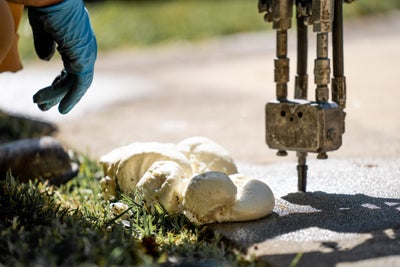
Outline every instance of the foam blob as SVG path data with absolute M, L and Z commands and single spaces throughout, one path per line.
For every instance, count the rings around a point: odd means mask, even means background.
M 192 173 L 190 163 L 184 154 L 173 148 L 173 145 L 151 142 L 139 142 L 118 148 L 105 155 L 100 158 L 100 162 L 103 167 L 104 175 L 109 177 L 114 180 L 117 186 L 123 193 L 127 193 L 133 191 L 139 181 L 147 170 L 151 167 L 154 162 L 161 161 L 173 161 L 179 164 L 187 177 L 191 177 Z
M 207 138 L 203 137 L 192 137 L 187 139 L 186 139 L 177 144 L 176 148 L 181 152 L 184 153 L 189 160 L 194 174 L 197 174 L 209 171 L 218 171 L 223 172 L 229 175 L 237 173 L 237 168 L 235 164 L 228 151 L 220 145 L 214 142 Z
M 222 221 L 226 216 L 226 211 L 230 209 L 231 205 L 235 202 L 237 190 L 237 188 L 225 173 L 212 171 L 199 174 L 191 178 L 184 193 L 183 212 L 189 220 L 197 224 L 202 224 Z
M 228 212 L 229 216 L 228 221 L 245 221 L 257 219 L 264 217 L 271 213 L 274 207 L 275 203 L 274 195 L 269 186 L 261 181 L 256 179 L 252 179 L 241 174 L 237 174 L 229 176 L 230 178 L 237 188 L 237 193 L 235 203 L 234 203 L 230 212 Z
M 105 199 L 115 198 L 119 189 L 123 193 L 132 192 L 137 189 L 145 201 L 151 205 L 158 203 L 170 214 L 182 213 L 192 222 L 199 225 L 218 222 L 245 221 L 259 219 L 271 213 L 275 203 L 274 196 L 269 186 L 259 180 L 250 178 L 238 173 L 237 168 L 233 160 L 225 149 L 216 143 L 204 137 L 193 137 L 184 140 L 176 145 L 151 142 L 152 143 L 136 143 L 116 149 L 101 157 L 100 161 L 103 166 L 105 177 L 101 180 L 101 184 Z
M 150 204 L 156 203 L 160 203 L 169 214 L 175 214 L 180 212 L 180 205 L 183 199 L 183 192 L 188 180 L 185 176 L 185 174 L 180 165 L 172 161 L 158 161 L 153 164 L 140 180 L 137 186 L 138 190 L 143 196 L 144 200 Z

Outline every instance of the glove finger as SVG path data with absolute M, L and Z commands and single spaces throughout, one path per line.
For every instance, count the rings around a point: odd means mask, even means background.
M 48 61 L 51 59 L 55 52 L 55 48 L 56 46 L 54 41 L 49 36 L 41 35 L 33 33 L 34 45 L 36 54 L 37 54 L 40 59 Z
M 45 31 L 45 28 L 43 23 L 38 12 L 29 6 L 28 11 L 29 22 L 31 26 L 33 35 L 34 45 L 36 53 L 40 59 L 49 61 L 54 54 L 55 50 L 56 44 L 51 34 Z
M 68 90 L 69 90 L 68 87 L 58 88 L 54 88 L 53 86 L 49 86 L 39 90 L 33 97 L 33 102 L 39 105 L 42 105 L 59 101 L 53 105 L 53 106 L 59 103 L 63 97 L 67 94 Z
M 59 103 L 61 100 L 62 99 L 58 99 L 56 100 L 40 104 L 38 104 L 39 109 L 43 111 L 47 111 L 48 110 Z
M 61 101 L 58 108 L 60 113 L 65 114 L 69 112 L 80 100 L 86 92 L 90 85 L 93 75 L 88 75 L 91 77 L 77 77 L 76 82 L 65 96 Z
M 53 106 L 57 104 L 65 96 L 72 86 L 74 82 L 73 76 L 68 75 L 64 70 L 60 75 L 56 77 L 51 86 L 46 87 L 38 91 L 33 97 L 33 102 L 39 104 L 44 104 L 53 102 L 58 101 L 58 102 L 53 105 Z

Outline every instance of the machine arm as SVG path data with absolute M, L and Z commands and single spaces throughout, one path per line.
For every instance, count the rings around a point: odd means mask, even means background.
M 270 148 L 278 150 L 277 155 L 282 156 L 287 155 L 287 151 L 295 151 L 298 158 L 298 189 L 306 192 L 307 174 L 306 156 L 310 153 L 317 153 L 317 159 L 327 159 L 327 152 L 339 149 L 342 144 L 342 136 L 345 130 L 344 124 L 345 116 L 344 110 L 346 102 L 346 82 L 344 74 L 343 43 L 343 19 L 342 10 L 343 0 L 260 0 L 258 4 L 259 12 L 265 12 L 265 21 L 272 22 L 272 26 L 276 33 L 276 53 L 274 77 L 276 90 L 276 99 L 266 104 L 266 143 Z M 291 27 L 294 6 L 296 8 L 297 40 L 297 69 L 295 78 L 294 99 L 288 99 L 289 63 L 287 44 L 288 40 L 288 31 Z M 307 70 L 308 48 L 308 26 L 312 26 L 314 32 L 316 36 L 316 57 L 314 61 L 314 68 L 315 100 L 308 100 L 308 75 Z M 331 81 L 331 61 L 329 55 L 329 38 L 332 34 L 333 74 L 330 102 L 329 85 Z M 348 3 L 353 0 L 344 0 Z

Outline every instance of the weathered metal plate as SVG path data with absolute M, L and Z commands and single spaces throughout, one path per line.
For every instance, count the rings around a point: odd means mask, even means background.
M 266 142 L 270 148 L 282 150 L 286 150 L 306 152 L 313 152 L 317 153 L 337 150 L 342 144 L 342 135 L 344 132 L 344 120 L 345 114 L 341 108 L 335 103 L 326 103 L 320 104 L 303 100 L 295 100 L 284 102 L 268 102 L 265 109 L 266 115 Z

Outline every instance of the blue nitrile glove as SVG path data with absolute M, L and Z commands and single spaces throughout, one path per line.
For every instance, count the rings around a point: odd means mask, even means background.
M 64 0 L 58 4 L 41 8 L 33 7 L 28 8 L 29 21 L 32 28 L 35 48 L 36 52 L 41 59 L 49 60 L 55 52 L 55 43 L 57 43 L 57 50 L 61 55 L 64 65 L 64 69 L 51 85 L 38 91 L 33 97 L 34 103 L 37 103 L 39 108 L 44 111 L 49 109 L 59 103 L 59 112 L 63 114 L 67 113 L 76 105 L 92 83 L 94 71 L 94 65 L 97 54 L 97 45 L 95 36 L 92 29 L 87 11 L 82 0 Z

